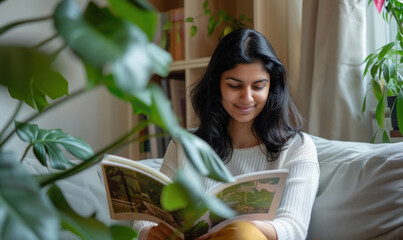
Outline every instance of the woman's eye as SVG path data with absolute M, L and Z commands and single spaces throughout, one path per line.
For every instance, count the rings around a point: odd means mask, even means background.
M 231 88 L 232 88 L 236 89 L 242 87 L 239 85 L 233 85 L 229 84 L 228 86 Z
M 260 90 L 264 88 L 266 86 L 264 85 L 260 85 L 252 87 L 257 90 Z

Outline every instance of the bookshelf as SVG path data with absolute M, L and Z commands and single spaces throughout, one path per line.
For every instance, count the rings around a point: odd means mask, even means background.
M 218 42 L 218 39 L 221 29 L 216 29 L 211 37 L 207 33 L 208 16 L 203 16 L 196 19 L 194 24 L 198 27 L 198 32 L 195 36 L 191 37 L 190 33 L 191 23 L 184 22 L 184 34 L 182 43 L 183 45 L 184 55 L 183 59 L 174 61 L 170 66 L 171 74 L 168 78 L 174 77 L 184 80 L 186 91 L 186 117 L 184 126 L 188 129 L 196 127 L 198 122 L 193 111 L 189 97 L 190 92 L 193 84 L 199 80 L 208 64 L 211 56 Z M 235 17 L 243 14 L 253 19 L 253 28 L 265 35 L 265 23 L 266 15 L 264 8 L 269 6 L 267 0 L 209 0 L 209 7 L 214 13 L 223 10 Z M 148 0 L 159 12 L 168 12 L 176 9 L 183 8 L 184 20 L 188 17 L 195 17 L 203 15 L 203 4 L 205 0 Z M 139 154 L 135 154 L 139 147 L 131 152 L 131 158 L 136 159 L 140 159 Z M 161 77 L 154 77 L 152 81 L 160 83 Z

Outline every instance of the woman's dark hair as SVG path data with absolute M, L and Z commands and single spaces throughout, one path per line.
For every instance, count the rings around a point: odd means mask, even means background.
M 266 146 L 268 158 L 271 156 L 271 160 L 276 160 L 288 139 L 301 131 L 302 124 L 302 120 L 289 95 L 286 80 L 286 70 L 284 66 L 277 57 L 271 45 L 265 37 L 256 31 L 251 29 L 238 29 L 228 34 L 220 41 L 213 54 L 204 75 L 191 92 L 191 101 L 197 117 L 199 118 L 200 122 L 195 134 L 207 142 L 226 163 L 231 157 L 233 149 L 228 129 L 230 116 L 223 107 L 221 101 L 220 81 L 222 73 L 231 69 L 240 63 L 252 63 L 257 60 L 261 60 L 266 70 L 270 75 L 270 86 L 269 95 L 264 108 L 254 121 L 253 128 L 258 136 Z

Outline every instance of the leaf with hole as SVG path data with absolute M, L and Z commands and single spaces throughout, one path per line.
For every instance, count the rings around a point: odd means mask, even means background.
M 16 122 L 17 134 L 22 140 L 31 144 L 35 155 L 42 164 L 42 165 L 47 166 L 49 161 L 51 167 L 57 169 L 64 169 L 76 165 L 67 159 L 62 150 L 63 148 L 76 157 L 82 160 L 85 160 L 93 156 L 93 150 L 85 141 L 80 138 L 73 137 L 59 129 L 49 130 L 39 129 L 37 125 L 33 124 L 25 124 Z

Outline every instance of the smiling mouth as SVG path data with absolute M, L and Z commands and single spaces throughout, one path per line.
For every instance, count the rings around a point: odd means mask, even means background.
M 250 112 L 253 108 L 253 106 L 244 107 L 238 106 L 235 107 L 241 112 L 245 113 Z

